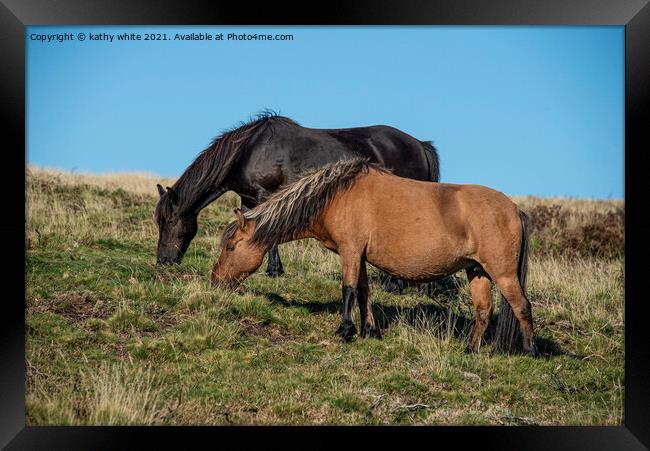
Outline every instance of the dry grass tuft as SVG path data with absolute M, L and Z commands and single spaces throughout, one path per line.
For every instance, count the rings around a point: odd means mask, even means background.
M 455 336 L 456 326 L 456 316 L 450 312 L 445 319 L 438 319 L 428 316 L 421 310 L 416 310 L 414 314 L 400 312 L 397 317 L 396 324 L 396 338 L 403 344 L 416 352 L 426 371 L 438 378 L 445 376 L 451 368 L 450 361 L 450 355 L 458 345 L 459 337 Z M 465 342 L 467 337 L 461 337 L 460 341 Z
M 118 425 L 152 425 L 160 422 L 164 413 L 161 407 L 161 392 L 157 387 L 154 375 L 150 368 L 145 369 L 139 368 L 133 370 L 121 363 L 101 365 L 95 373 L 85 373 L 84 377 L 90 382 L 91 390 L 88 401 L 88 424 L 109 426 Z

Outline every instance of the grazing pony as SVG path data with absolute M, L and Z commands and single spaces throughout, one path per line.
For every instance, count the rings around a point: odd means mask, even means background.
M 172 187 L 157 186 L 160 197 L 155 214 L 159 230 L 157 261 L 162 264 L 179 263 L 198 230 L 197 218 L 201 210 L 228 191 L 233 191 L 241 197 L 242 211 L 254 208 L 280 187 L 297 179 L 303 173 L 342 159 L 365 156 L 371 161 L 394 170 L 397 175 L 422 181 L 439 181 L 439 164 L 437 152 L 430 142 L 419 140 L 397 129 L 387 126 L 374 126 L 339 129 L 318 129 L 302 127 L 292 119 L 265 112 L 255 119 L 217 137 L 194 161 L 184 172 Z M 277 246 L 270 246 L 267 275 L 274 277 L 284 273 Z M 394 292 L 397 286 L 393 281 L 391 287 Z
M 381 336 L 368 301 L 369 288 L 365 262 L 399 278 L 416 282 L 426 282 L 448 276 L 464 268 L 468 276 L 475 313 L 475 323 L 469 347 L 470 351 L 477 352 L 491 312 L 491 284 L 495 282 L 519 324 L 524 352 L 536 356 L 531 307 L 524 290 L 527 261 L 527 216 L 504 194 L 483 186 L 422 182 L 399 177 L 364 159 L 356 158 L 327 165 L 282 188 L 263 203 L 246 213 L 236 210 L 237 219 L 228 225 L 221 239 L 221 254 L 212 271 L 212 284 L 223 284 L 234 288 L 261 265 L 264 255 L 271 246 L 304 238 L 316 238 L 327 248 L 340 255 L 343 274 L 343 306 L 342 321 L 337 332 L 345 341 L 350 340 L 356 332 L 353 313 L 354 302 L 358 300 L 361 319 L 361 336 Z

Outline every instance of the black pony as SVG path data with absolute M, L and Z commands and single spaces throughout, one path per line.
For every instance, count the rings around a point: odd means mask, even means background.
M 156 218 L 159 228 L 157 263 L 175 263 L 180 261 L 197 232 L 197 217 L 200 211 L 227 191 L 233 191 L 241 197 L 242 210 L 252 209 L 283 185 L 295 181 L 302 173 L 342 159 L 363 156 L 392 170 L 396 175 L 423 181 L 439 181 L 439 164 L 437 152 L 430 142 L 420 141 L 401 131 L 388 126 L 375 126 L 341 129 L 317 129 L 302 127 L 291 119 L 271 113 L 264 113 L 255 119 L 217 137 L 190 165 L 171 188 L 158 185 L 160 197 L 156 210 Z M 269 250 L 268 276 L 278 276 L 284 272 L 277 248 Z

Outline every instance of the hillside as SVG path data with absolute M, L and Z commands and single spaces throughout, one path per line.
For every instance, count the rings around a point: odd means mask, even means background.
M 270 280 L 259 270 L 235 293 L 209 287 L 209 271 L 219 255 L 218 239 L 240 201 L 230 192 L 200 214 L 199 231 L 181 265 L 164 267 L 154 264 L 158 231 L 152 215 L 158 198 L 155 185 L 174 183 L 145 174 L 84 175 L 32 167 L 27 170 L 26 272 L 27 420 L 30 425 L 65 424 L 522 424 L 620 425 L 623 421 L 624 391 L 624 328 L 623 201 L 514 197 L 533 219 L 528 287 L 542 359 L 491 354 L 488 342 L 476 356 L 462 352 L 472 325 L 471 301 L 464 274 L 458 273 L 459 285 L 424 296 L 409 288 L 401 297 L 381 291 L 372 268 L 371 302 L 384 336 L 383 340 L 359 339 L 344 345 L 334 334 L 341 317 L 339 257 L 310 240 L 280 246 L 286 276 Z

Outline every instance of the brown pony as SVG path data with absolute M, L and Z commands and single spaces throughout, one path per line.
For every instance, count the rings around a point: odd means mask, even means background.
M 527 262 L 527 216 L 504 194 L 483 186 L 422 182 L 399 177 L 363 158 L 336 162 L 310 173 L 276 192 L 265 202 L 245 213 L 235 209 L 237 220 L 228 225 L 221 239 L 222 252 L 212 271 L 212 284 L 225 284 L 234 288 L 261 265 L 265 253 L 274 245 L 305 238 L 314 238 L 341 257 L 343 276 L 343 319 L 337 332 L 346 342 L 355 335 L 353 303 L 358 300 L 361 319 L 361 336 L 381 336 L 368 301 L 369 292 L 366 262 L 399 278 L 417 282 L 433 281 L 464 269 L 468 276 L 475 313 L 475 323 L 469 349 L 477 352 L 491 312 L 491 282 L 496 283 L 519 323 L 524 351 L 530 355 L 537 355 L 530 304 L 524 291 Z

